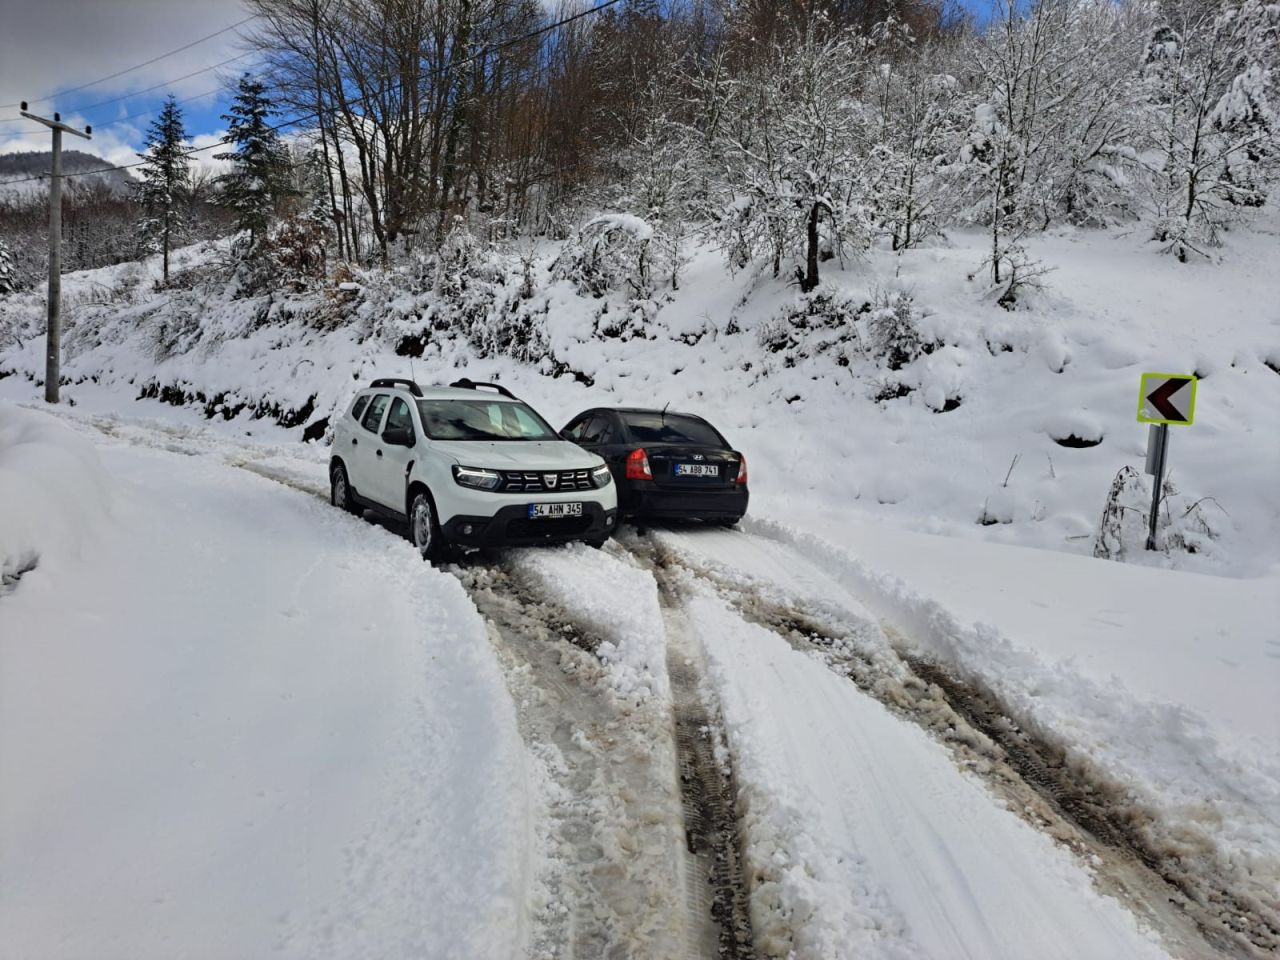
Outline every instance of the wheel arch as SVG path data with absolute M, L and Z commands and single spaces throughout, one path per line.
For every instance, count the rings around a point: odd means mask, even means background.
M 404 511 L 406 517 L 410 517 L 412 503 L 415 493 L 420 490 L 427 496 L 437 521 L 439 523 L 439 512 L 436 500 L 430 488 L 423 480 L 415 478 L 408 483 L 405 496 Z

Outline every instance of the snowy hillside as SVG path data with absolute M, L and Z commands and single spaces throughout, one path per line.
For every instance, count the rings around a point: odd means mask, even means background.
M 100 156 L 80 150 L 67 149 L 62 152 L 63 174 L 75 174 L 74 178 L 67 181 L 64 187 L 70 194 L 88 192 L 103 187 L 115 196 L 126 196 L 134 179 L 124 170 L 115 168 Z M 27 198 L 44 194 L 48 192 L 47 177 L 51 163 L 51 154 L 47 151 L 29 151 L 0 154 L 0 181 L 26 180 L 26 182 L 7 185 L 0 184 L 0 198 Z M 45 177 L 39 181 L 26 178 Z
M 1272 268 L 1280 218 L 1271 212 L 1254 227 L 1230 234 L 1222 262 L 1184 264 L 1157 254 L 1141 232 L 1062 229 L 1031 241 L 1029 249 L 1051 269 L 1045 287 L 1010 312 L 989 302 L 982 282 L 966 279 L 981 261 L 983 236 L 953 232 L 949 244 L 828 266 L 824 286 L 810 303 L 789 286 L 747 270 L 731 275 L 710 249 L 695 253 L 675 289 L 639 301 L 615 286 L 598 297 L 566 278 L 561 245 L 544 246 L 528 259 L 466 247 L 445 260 L 361 274 L 356 288 L 238 295 L 239 281 L 223 284 L 215 245 L 181 251 L 177 289 L 151 291 L 156 264 L 128 265 L 66 277 L 66 375 L 74 401 L 117 404 L 147 395 L 193 406 L 209 416 L 238 417 L 248 432 L 258 414 L 294 429 L 296 437 L 321 437 L 328 418 L 374 375 L 413 375 L 440 384 L 462 376 L 505 381 L 559 425 L 590 404 L 658 403 L 705 413 L 748 455 L 759 511 L 777 515 L 796 505 L 837 507 L 920 531 L 1091 554 L 1108 489 L 1121 467 L 1142 468 L 1147 430 L 1134 417 L 1142 371 L 1188 372 L 1200 377 L 1196 425 L 1172 430 L 1168 539 L 1182 547 L 1150 556 L 1142 550 L 1140 523 L 1128 533 L 1126 560 L 1236 575 L 1257 575 L 1277 566 L 1280 506 L 1274 495 L 1280 448 L 1269 440 L 1270 414 L 1280 399 L 1280 279 Z M 43 372 L 43 298 L 36 290 L 0 301 L 0 392 L 11 398 L 35 397 Z M 879 342 L 896 309 L 915 341 L 901 357 Z

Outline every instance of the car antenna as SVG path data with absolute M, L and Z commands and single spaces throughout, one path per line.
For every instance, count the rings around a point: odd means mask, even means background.
M 413 359 L 411 355 L 408 359 L 411 370 L 411 380 L 416 383 L 416 375 L 414 371 Z
M 662 422 L 665 426 L 665 416 L 667 409 L 670 404 L 669 400 L 662 409 L 661 414 Z

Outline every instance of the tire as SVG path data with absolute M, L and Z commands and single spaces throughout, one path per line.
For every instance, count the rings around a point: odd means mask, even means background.
M 718 521 L 718 525 L 728 528 L 738 525 L 742 518 L 742 516 L 725 518 Z
M 585 541 L 589 547 L 599 550 L 604 548 L 606 541 L 601 539 L 597 539 L 595 540 L 591 540 Z
M 430 497 L 424 489 L 416 489 L 411 497 L 408 511 L 409 523 L 409 537 L 422 558 L 430 563 L 440 560 L 446 554 L 446 545 L 437 520 L 435 510 Z
M 360 515 L 362 512 L 355 501 L 347 473 L 343 464 L 337 463 L 331 467 L 330 475 L 331 485 L 331 505 L 354 515 Z

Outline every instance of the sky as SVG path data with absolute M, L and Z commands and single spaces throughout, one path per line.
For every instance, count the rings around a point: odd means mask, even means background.
M 64 149 L 79 149 L 97 154 L 116 164 L 133 162 L 144 141 L 146 131 L 167 94 L 194 99 L 181 105 L 190 141 L 197 147 L 215 143 L 226 128 L 221 116 L 230 99 L 222 90 L 225 81 L 253 62 L 251 56 L 217 69 L 204 69 L 245 52 L 234 29 L 175 54 L 79 91 L 71 90 L 164 54 L 245 19 L 250 12 L 237 0 L 0 0 L 0 153 L 49 149 L 49 130 L 19 116 L 18 101 L 29 100 L 31 112 L 47 116 L 60 111 L 63 121 L 79 128 L 91 123 L 94 131 L 91 142 L 64 136 Z M 199 156 L 207 162 L 213 150 Z

